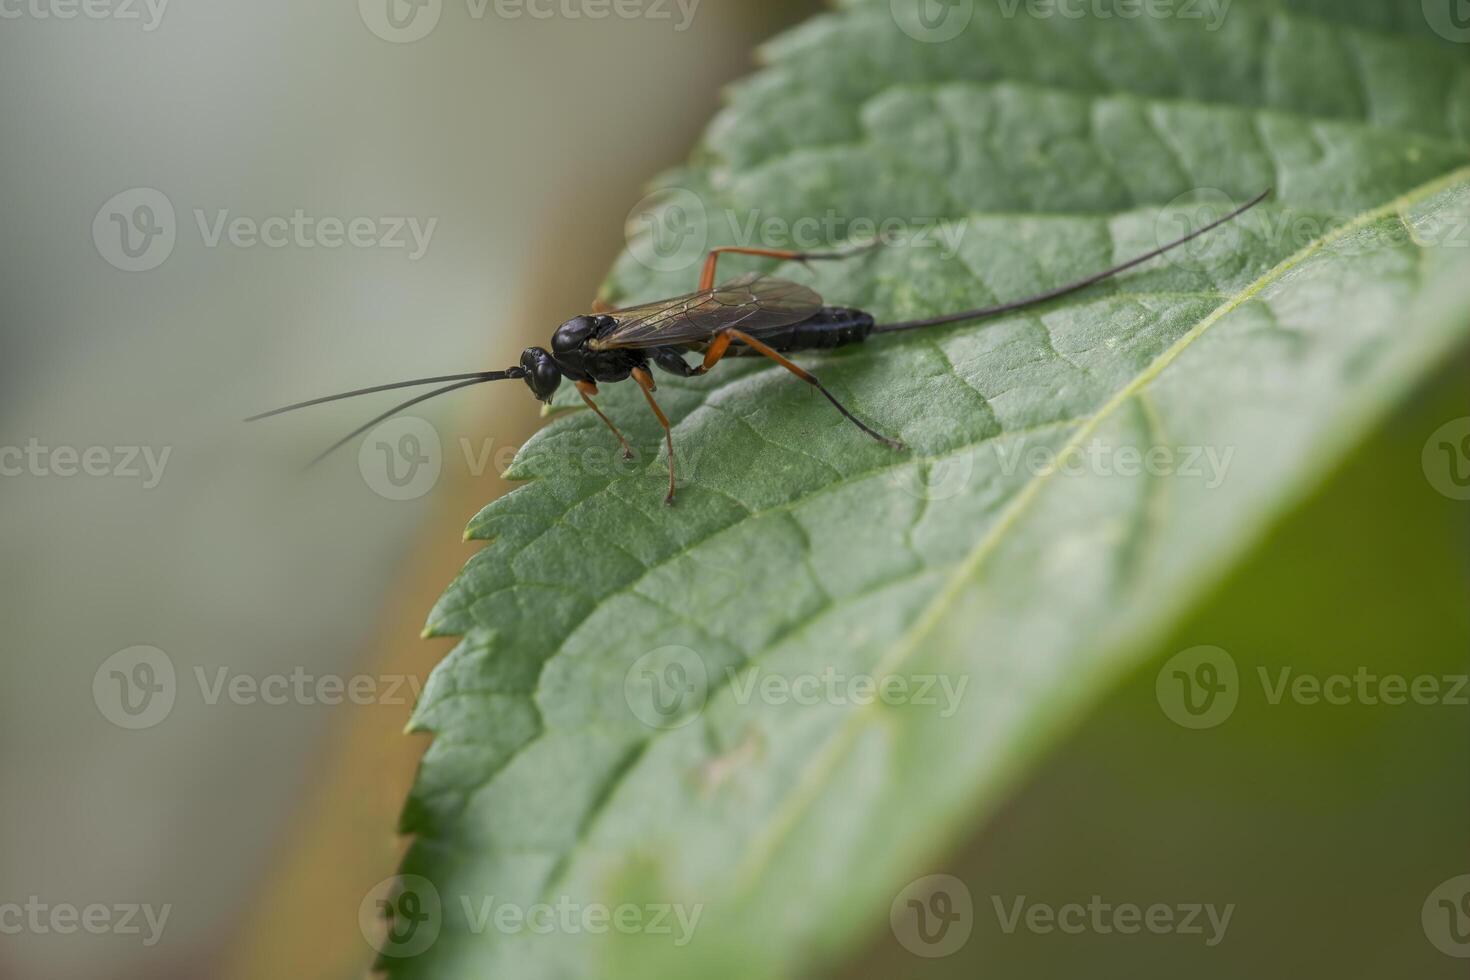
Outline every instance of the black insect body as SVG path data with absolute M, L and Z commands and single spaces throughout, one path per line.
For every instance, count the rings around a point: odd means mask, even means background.
M 782 250 L 726 247 L 709 252 L 697 291 L 686 295 L 623 309 L 597 309 L 564 322 L 552 335 L 550 350 L 532 346 L 523 352 L 519 364 L 505 370 L 444 376 L 378 386 L 310 400 L 251 417 L 250 422 L 317 404 L 392 389 L 445 382 L 449 384 L 389 409 L 319 454 L 320 459 L 381 422 L 425 400 L 471 385 L 510 379 L 523 379 L 535 397 L 548 403 L 564 378 L 574 382 L 584 402 L 612 431 L 630 458 L 627 440 L 594 401 L 599 384 L 635 380 L 666 433 L 670 484 L 665 502 L 673 503 L 675 488 L 675 453 L 669 421 L 653 396 L 656 389 L 650 366 L 680 377 L 702 376 L 727 356 L 765 356 L 820 391 L 842 415 L 870 437 L 898 451 L 905 447 L 856 418 L 814 375 L 784 356 L 799 351 L 836 348 L 866 341 L 870 336 L 972 320 L 1019 310 L 1074 293 L 1151 260 L 1230 221 L 1267 198 L 1269 190 L 1232 213 L 1158 249 L 1094 275 L 1047 292 L 1008 303 L 921 320 L 881 324 L 864 311 L 824 305 L 820 296 L 808 287 L 771 276 L 751 274 L 717 286 L 714 279 L 720 254 L 736 253 L 803 262 L 847 258 L 874 245 L 836 252 L 806 253 Z M 698 365 L 688 363 L 689 354 L 703 355 Z

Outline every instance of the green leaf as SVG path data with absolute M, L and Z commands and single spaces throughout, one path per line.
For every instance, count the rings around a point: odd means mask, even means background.
M 434 673 L 413 722 L 434 735 L 402 824 L 416 838 L 403 871 L 431 883 L 440 901 L 426 950 L 390 947 L 383 965 L 401 977 L 789 977 L 850 950 L 881 923 L 901 886 L 982 825 L 1044 755 L 1310 491 L 1410 389 L 1465 342 L 1470 306 L 1470 52 L 1425 30 L 1417 1 L 1234 2 L 1223 21 L 1038 18 L 1009 2 L 982 0 L 960 37 L 929 44 L 899 30 L 889 0 L 867 0 L 814 20 L 767 47 L 768 67 L 735 89 L 691 166 L 665 177 L 648 223 L 616 266 L 609 293 L 632 302 L 690 290 L 702 248 L 811 226 L 843 237 L 890 218 L 958 244 L 954 254 L 915 242 L 810 269 L 727 257 L 721 273 L 768 267 L 888 321 L 941 313 L 1042 291 L 1147 250 L 1226 204 L 1275 186 L 1272 202 L 1192 249 L 1065 300 L 1000 319 L 872 340 L 859 348 L 803 358 L 859 416 L 912 447 L 898 455 L 864 438 L 780 368 L 746 360 L 698 380 L 659 380 L 684 479 L 676 508 L 662 506 L 661 433 L 636 390 L 607 387 L 602 402 L 640 451 L 624 466 L 599 420 L 582 410 L 557 417 L 524 450 L 511 471 L 531 482 L 478 514 L 467 535 L 488 541 L 433 610 L 430 631 L 465 639 Z M 587 927 L 584 910 L 666 903 L 699 918 L 687 944 L 673 915 L 663 931 Z M 782 684 L 824 683 L 827 675 L 913 685 L 876 702 L 843 688 L 814 698 L 780 696 Z M 494 914 L 550 904 L 549 935 Z M 649 676 L 680 682 L 684 699 L 660 716 Z

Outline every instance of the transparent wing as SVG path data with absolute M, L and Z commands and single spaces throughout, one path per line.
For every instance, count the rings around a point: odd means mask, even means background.
M 594 349 L 625 348 L 643 348 L 706 342 L 720 329 L 734 327 L 756 336 L 801 322 L 822 309 L 822 298 L 810 288 L 785 280 L 757 274 L 750 274 L 708 290 L 619 311 L 611 315 L 618 321 L 611 330 L 588 343 Z

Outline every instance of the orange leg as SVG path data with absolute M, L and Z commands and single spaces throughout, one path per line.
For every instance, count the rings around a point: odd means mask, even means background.
M 705 291 L 714 288 L 717 264 L 720 255 L 728 253 L 806 262 L 813 260 L 831 260 L 847 258 L 861 253 L 884 243 L 881 238 L 875 241 L 843 250 L 827 252 L 809 252 L 729 246 L 712 249 L 707 256 L 700 280 L 699 291 Z
M 670 423 L 653 396 L 656 385 L 650 373 L 645 368 L 635 368 L 632 372 L 632 376 L 642 390 L 652 410 L 665 430 L 669 462 L 669 485 L 665 503 L 671 505 L 674 501 L 676 481 L 675 456 Z
M 625 438 L 613 423 L 601 410 L 592 397 L 599 393 L 596 384 L 592 382 L 578 381 L 576 386 L 584 402 L 607 426 L 617 438 L 623 448 L 623 455 L 625 459 L 633 459 L 633 454 Z
M 784 355 L 752 336 L 736 329 L 729 328 L 718 333 L 706 352 L 705 362 L 699 373 L 706 371 L 722 358 L 727 351 L 731 341 L 738 341 L 774 361 L 801 379 L 817 388 L 840 413 L 862 431 L 890 448 L 901 450 L 906 448 L 903 443 L 878 433 L 856 417 L 810 372 L 788 359 Z
M 600 297 L 593 301 L 590 312 L 594 314 L 608 314 L 618 312 L 618 308 L 608 303 Z
M 691 376 L 698 376 L 708 373 L 727 353 L 734 337 L 730 331 L 724 331 L 716 334 L 707 347 L 703 362 L 699 368 L 694 369 Z

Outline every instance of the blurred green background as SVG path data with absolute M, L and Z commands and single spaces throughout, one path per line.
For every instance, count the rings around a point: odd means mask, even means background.
M 1439 689 L 1449 693 L 1470 666 L 1470 510 L 1436 492 L 1426 481 L 1419 462 L 1425 434 L 1467 409 L 1470 359 L 1462 356 L 1390 419 L 1314 497 L 1295 511 L 1198 611 L 1169 635 L 1149 664 L 1117 690 L 966 850 L 930 870 L 963 880 L 974 902 L 973 932 L 964 947 L 947 959 L 919 960 L 887 933 L 839 975 L 852 978 L 904 977 L 1464 977 L 1465 961 L 1441 953 L 1427 939 L 1420 912 L 1433 889 L 1470 867 L 1470 710 L 1463 704 L 1310 704 L 1273 696 L 1283 668 L 1298 676 L 1356 675 L 1450 678 Z M 1004 932 L 993 902 L 998 895 L 1009 916 L 1018 897 L 1055 907 L 1096 896 L 1113 903 L 1235 906 L 1223 943 L 1207 948 L 1204 936 Z M 1173 654 L 1205 644 L 1226 650 L 1239 669 L 1239 702 L 1219 725 L 1195 731 L 1177 725 L 1160 709 L 1155 680 Z
M 0 445 L 171 447 L 165 478 L 151 490 L 134 480 L 20 477 L 0 479 L 5 673 L 0 698 L 0 900 L 171 904 L 166 936 L 152 949 L 127 936 L 7 934 L 0 944 L 0 976 L 356 975 L 372 957 L 357 928 L 357 896 L 397 867 L 392 822 L 413 770 L 415 743 L 399 734 L 409 706 L 211 705 L 200 699 L 193 671 L 422 677 L 446 647 L 415 639 L 429 604 L 471 551 L 457 540 L 466 519 L 504 484 L 457 461 L 432 492 L 405 502 L 382 497 L 347 452 L 305 481 L 295 467 L 362 417 L 361 407 L 329 409 L 256 430 L 238 424 L 243 415 L 306 395 L 401 377 L 501 366 L 587 300 L 623 243 L 623 224 L 649 177 L 683 158 L 717 105 L 720 85 L 747 72 L 756 42 L 818 9 L 817 3 L 702 0 L 685 31 L 673 19 L 472 18 L 452 3 L 429 38 L 403 45 L 374 35 L 355 3 L 168 4 L 159 22 L 25 16 L 0 20 L 5 235 L 0 273 Z M 874 922 L 875 943 L 839 970 L 842 976 L 1464 976 L 1464 964 L 1434 950 L 1418 921 L 1423 899 L 1443 880 L 1470 870 L 1470 709 L 1269 704 L 1255 668 L 1441 675 L 1470 671 L 1470 517 L 1426 482 L 1419 460 L 1426 434 L 1470 405 L 1463 360 L 1407 405 L 1190 620 L 963 853 L 931 869 L 963 879 L 976 903 L 973 939 L 947 960 L 919 960 Z M 1116 901 L 1235 903 L 1229 943 L 1207 950 L 1194 938 L 1003 933 L 990 896 L 1061 904 L 1099 894 Z M 193 212 L 219 215 L 409 216 L 438 222 L 421 260 L 397 250 L 205 247 Z M 1203 643 L 1229 650 L 1245 680 L 1240 706 L 1219 728 L 1190 732 L 1167 720 L 1154 697 L 1155 674 L 1171 654 Z M 114 194 L 142 186 L 162 191 L 178 213 L 178 244 L 156 270 L 127 274 L 107 262 L 92 240 L 93 217 Z M 140 643 L 165 650 L 180 674 L 180 696 L 165 722 L 124 732 L 93 701 L 93 675 L 111 654 Z M 449 431 L 514 447 L 537 425 L 523 391 L 477 390 L 423 412 Z

